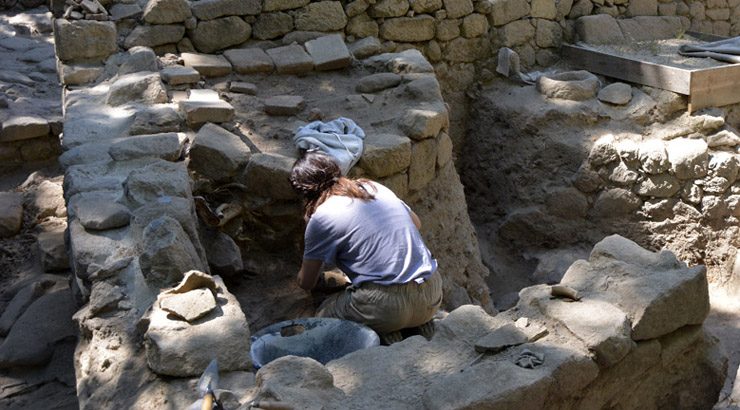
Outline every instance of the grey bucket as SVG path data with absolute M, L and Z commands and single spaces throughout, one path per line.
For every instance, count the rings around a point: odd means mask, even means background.
M 357 350 L 379 345 L 379 337 L 372 329 L 359 323 L 346 320 L 330 318 L 301 318 L 277 323 L 264 328 L 252 336 L 250 352 L 254 367 L 258 369 L 271 361 L 284 356 L 291 355 L 312 358 L 323 364 L 339 358 Z

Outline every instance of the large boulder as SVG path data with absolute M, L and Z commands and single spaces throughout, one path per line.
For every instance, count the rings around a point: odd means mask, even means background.
M 106 103 L 112 106 L 116 106 L 133 103 L 154 104 L 167 102 L 167 93 L 164 85 L 158 73 L 146 72 L 138 72 L 119 77 L 110 87 Z
M 170 216 L 164 216 L 154 220 L 144 229 L 141 247 L 140 263 L 142 271 L 148 283 L 155 287 L 162 288 L 172 286 L 181 280 L 186 272 L 193 269 L 201 270 L 205 269 L 191 240 L 178 221 Z
M 295 18 L 295 26 L 297 30 L 308 31 L 330 32 L 344 29 L 347 23 L 347 17 L 340 1 L 323 1 L 319 2 L 311 3 L 296 13 Z
M 236 135 L 212 123 L 207 123 L 197 133 L 191 146 L 189 167 L 200 175 L 215 180 L 223 179 L 232 176 L 249 161 L 251 152 L 248 146 Z
M 164 24 L 179 23 L 183 22 L 192 15 L 189 2 L 185 0 L 150 0 L 147 4 L 143 12 L 143 20 L 150 24 Z
M 247 370 L 251 368 L 251 362 L 249 357 L 250 341 L 249 326 L 238 302 L 234 295 L 228 292 L 222 280 L 217 276 L 213 278 L 217 287 L 217 294 L 206 287 L 194 288 L 207 290 L 198 294 L 212 298 L 216 296 L 217 306 L 202 317 L 190 323 L 184 320 L 171 318 L 169 312 L 161 307 L 162 302 L 179 293 L 163 292 L 158 296 L 148 320 L 149 324 L 144 337 L 147 362 L 152 371 L 161 375 L 181 377 L 199 376 L 208 365 L 213 358 L 218 359 L 219 371 Z
M 670 333 L 684 326 L 701 324 L 709 311 L 708 285 L 705 266 L 689 268 L 677 259 L 675 255 L 669 251 L 651 252 L 642 248 L 634 242 L 617 235 L 612 235 L 599 242 L 592 251 L 588 261 L 578 261 L 571 266 L 560 282 L 579 291 L 584 299 L 593 298 L 612 303 L 627 313 L 632 323 L 632 339 L 636 341 L 656 338 Z M 608 286 L 608 292 L 602 291 Z
M 151 202 L 155 202 L 158 198 L 170 196 L 189 198 L 191 197 L 190 179 L 186 169 L 183 163 L 173 163 L 162 160 L 158 160 L 133 171 L 129 174 L 124 183 L 124 187 L 127 198 L 133 205 L 140 206 Z
M 64 19 L 54 19 L 54 36 L 56 53 L 60 60 L 64 61 L 77 60 L 103 60 L 118 50 L 116 25 L 112 22 L 102 22 L 86 20 L 79 20 L 71 21 Z

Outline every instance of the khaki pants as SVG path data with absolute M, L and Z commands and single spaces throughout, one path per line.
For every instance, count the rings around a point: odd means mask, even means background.
M 317 316 L 322 317 L 331 317 L 355 321 L 367 325 L 380 334 L 388 333 L 406 328 L 419 326 L 429 321 L 440 307 L 442 300 L 442 283 L 441 276 L 437 271 L 431 278 L 421 284 L 413 282 L 400 285 L 390 285 L 386 286 L 369 283 L 362 284 L 359 288 L 349 287 L 344 291 L 332 295 L 324 301 L 318 309 Z

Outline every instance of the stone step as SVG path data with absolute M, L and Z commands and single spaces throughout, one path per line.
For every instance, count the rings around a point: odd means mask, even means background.
M 224 76 L 230 74 L 232 70 L 232 65 L 225 57 L 221 55 L 190 53 L 182 53 L 181 56 L 186 67 L 191 67 L 198 71 L 202 75 L 206 77 L 215 77 Z

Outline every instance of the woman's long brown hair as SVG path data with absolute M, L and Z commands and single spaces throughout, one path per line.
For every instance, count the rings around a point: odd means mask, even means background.
M 367 190 L 363 184 L 370 181 L 366 179 L 352 180 L 341 175 L 340 168 L 329 155 L 316 151 L 307 151 L 294 163 L 291 173 L 290 180 L 292 187 L 305 199 L 304 210 L 304 220 L 307 222 L 319 206 L 327 200 L 330 196 L 335 195 L 345 196 L 366 201 L 374 199 L 374 195 Z

